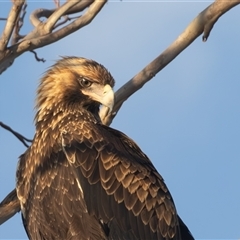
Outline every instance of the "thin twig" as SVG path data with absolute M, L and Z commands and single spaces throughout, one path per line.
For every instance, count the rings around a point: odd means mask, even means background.
M 29 145 L 25 142 L 32 142 L 32 140 L 25 137 L 19 133 L 15 131 L 11 128 L 5 124 L 1 122 L 0 121 L 0 126 L 8 131 L 9 131 L 16 137 L 25 145 L 23 146 L 29 147 Z
M 29 51 L 32 52 L 34 55 L 36 60 L 40 62 L 44 62 L 47 61 L 43 58 L 39 58 L 36 52 L 37 51 L 31 50 Z
M 59 26 L 63 25 L 67 22 L 73 20 L 70 18 L 69 17 L 67 14 L 65 17 L 64 15 L 64 20 L 60 22 L 55 24 L 54 29 L 58 28 Z
M 58 8 L 60 7 L 60 0 L 54 0 L 54 3 L 57 9 Z
M 76 19 L 81 17 L 81 14 L 80 16 L 72 17 L 70 18 L 67 14 L 65 17 L 64 15 L 64 20 L 61 22 L 57 23 L 54 27 L 54 29 L 55 29 L 69 21 Z

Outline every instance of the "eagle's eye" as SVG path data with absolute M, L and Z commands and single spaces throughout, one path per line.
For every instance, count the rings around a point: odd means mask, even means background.
M 92 84 L 92 82 L 84 78 L 80 78 L 79 81 L 80 85 L 85 88 L 87 88 L 91 86 Z

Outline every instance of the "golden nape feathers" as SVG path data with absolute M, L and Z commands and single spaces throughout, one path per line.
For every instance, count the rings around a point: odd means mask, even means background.
M 20 202 L 23 222 L 28 236 L 31 240 L 50 240 L 61 239 L 82 240 L 99 240 L 104 239 L 125 240 L 130 239 L 193 240 L 191 233 L 178 215 L 171 195 L 163 179 L 148 158 L 141 150 L 136 143 L 121 132 L 101 124 L 98 116 L 99 104 L 112 108 L 114 101 L 114 94 L 112 88 L 114 84 L 114 80 L 110 73 L 101 65 L 91 60 L 74 57 L 64 57 L 49 69 L 42 78 L 37 92 L 36 109 L 36 132 L 32 144 L 20 158 L 17 171 L 17 196 Z

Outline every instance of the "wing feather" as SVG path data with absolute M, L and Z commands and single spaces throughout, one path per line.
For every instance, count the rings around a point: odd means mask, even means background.
M 114 198 L 117 203 L 120 203 L 124 201 L 123 188 L 124 187 L 120 185 L 118 189 L 114 192 Z
M 36 172 L 31 180 L 35 186 L 33 191 L 26 200 L 26 204 L 24 204 L 25 214 L 25 218 L 23 214 L 23 221 L 27 232 L 30 239 L 44 239 L 48 240 L 61 239 L 83 239 L 81 240 L 93 239 L 97 240 L 102 239 L 106 239 L 105 233 L 97 218 L 94 216 L 89 215 L 80 184 L 76 177 L 76 170 L 68 162 L 67 158 L 63 152 L 59 152 L 58 154 L 53 154 L 49 157 L 51 161 L 45 160 L 44 164 L 40 165 Z M 21 194 L 21 184 L 18 187 L 19 194 Z M 56 166 L 48 164 L 54 162 L 55 162 Z M 75 149 L 71 147 L 67 150 L 72 153 L 69 149 Z
M 128 210 L 133 210 L 133 208 L 136 204 L 136 203 L 138 200 L 135 196 L 134 194 L 129 194 L 129 193 L 128 189 L 124 188 L 123 189 L 123 193 L 124 201 L 125 205 Z
M 72 137 L 71 142 L 67 143 L 64 149 L 68 153 L 73 146 L 75 151 L 75 163 L 68 162 L 76 169 L 76 175 L 80 180 L 83 189 L 86 206 L 90 214 L 103 221 L 109 227 L 109 236 L 111 236 L 111 231 L 120 231 L 125 233 L 125 236 L 135 236 L 137 239 L 151 235 L 156 239 L 161 239 L 170 237 L 174 239 L 181 239 L 178 230 L 179 226 L 177 213 L 171 196 L 162 178 L 144 153 L 138 147 L 133 141 L 120 132 L 104 126 L 92 124 L 84 127 Z M 85 135 L 84 128 L 88 133 Z M 93 134 L 89 134 L 90 129 Z M 125 217 L 129 214 L 129 218 Z

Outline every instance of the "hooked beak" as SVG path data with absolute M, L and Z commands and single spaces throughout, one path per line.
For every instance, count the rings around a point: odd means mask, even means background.
M 114 92 L 110 85 L 106 84 L 104 87 L 103 96 L 101 103 L 103 103 L 101 104 L 109 108 L 110 112 L 112 111 L 114 104 Z
M 94 100 L 109 108 L 110 112 L 112 111 L 114 104 L 114 92 L 112 88 L 109 84 L 107 84 L 103 87 L 98 84 L 94 83 L 93 83 L 91 87 L 87 89 L 82 90 L 82 92 L 90 97 Z

